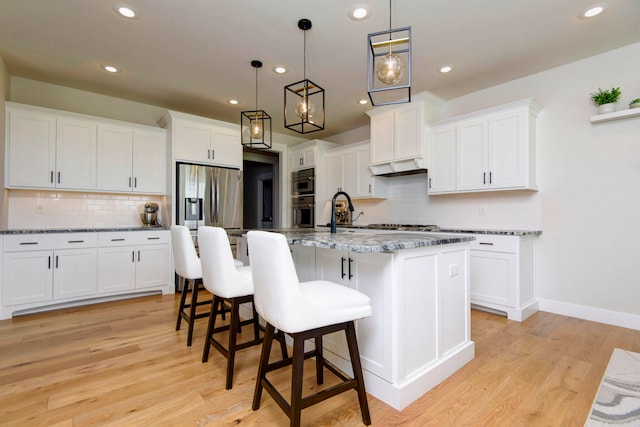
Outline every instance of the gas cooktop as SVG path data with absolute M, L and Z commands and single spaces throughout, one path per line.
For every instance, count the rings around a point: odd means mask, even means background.
M 439 231 L 439 227 L 435 225 L 429 225 L 407 224 L 369 224 L 363 228 L 372 229 L 392 230 L 405 231 Z

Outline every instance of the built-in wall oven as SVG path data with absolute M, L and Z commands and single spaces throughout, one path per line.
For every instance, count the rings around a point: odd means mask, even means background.
M 314 169 L 312 168 L 292 172 L 292 228 L 311 228 L 315 227 L 315 178 Z
M 292 172 L 292 196 L 311 195 L 315 194 L 315 178 L 314 169 L 310 168 Z

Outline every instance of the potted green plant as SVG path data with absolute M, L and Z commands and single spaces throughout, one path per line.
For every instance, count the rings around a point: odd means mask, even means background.
M 621 95 L 621 91 L 619 87 L 615 87 L 610 90 L 603 90 L 599 87 L 597 91 L 590 94 L 590 98 L 593 102 L 599 106 L 599 113 L 602 114 L 609 113 L 615 111 L 615 104 L 619 99 Z
M 630 100 L 629 107 L 632 108 L 640 108 L 640 98 L 636 98 L 631 101 Z

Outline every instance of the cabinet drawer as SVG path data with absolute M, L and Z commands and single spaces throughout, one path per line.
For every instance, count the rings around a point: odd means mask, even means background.
M 516 253 L 518 242 L 518 236 L 512 236 L 490 235 L 484 234 L 474 234 L 475 240 L 470 242 L 470 246 L 471 250 L 476 250 L 511 253 Z
M 7 252 L 65 249 L 95 247 L 97 246 L 97 237 L 95 233 L 66 233 L 44 234 L 32 233 L 34 234 L 25 234 L 4 236 L 4 251 Z
M 110 232 L 100 233 L 98 237 L 98 244 L 100 247 L 119 246 L 154 244 L 169 243 L 170 239 L 170 232 L 167 230 L 163 230 L 159 231 L 142 231 L 120 232 Z

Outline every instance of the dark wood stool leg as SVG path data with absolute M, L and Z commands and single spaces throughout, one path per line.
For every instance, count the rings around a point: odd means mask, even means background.
M 292 377 L 291 393 L 290 422 L 290 427 L 299 427 L 301 419 L 302 401 L 303 368 L 304 362 L 304 339 L 297 334 L 293 334 L 293 338 L 294 342 L 293 346 Z
M 370 425 L 371 421 L 365 388 L 364 381 L 359 353 L 355 331 L 354 322 L 349 322 L 345 331 L 355 379 L 357 383 L 357 390 L 363 422 L 366 425 Z
M 282 359 L 284 360 L 288 358 L 288 353 L 286 343 L 285 335 L 282 331 L 278 331 L 276 334 L 276 338 L 280 343 L 280 351 L 281 349 Z
M 211 343 L 213 333 L 215 329 L 215 320 L 217 316 L 218 312 L 219 300 L 220 302 L 221 298 L 214 296 L 213 302 L 212 302 L 207 331 L 204 347 L 202 361 L 205 364 L 208 360 Z
M 323 350 L 322 335 L 315 337 L 315 349 L 316 357 L 315 355 L 316 363 L 316 374 L 317 384 L 323 384 Z
M 259 409 L 263 387 L 263 381 L 266 376 L 267 367 L 274 335 L 274 326 L 266 322 L 266 324 L 264 339 L 260 359 L 254 394 L 252 409 L 255 410 Z
M 179 308 L 178 313 L 176 325 L 176 331 L 180 329 L 181 322 L 183 315 L 183 311 L 185 306 L 186 300 L 186 294 L 188 289 L 186 288 L 188 285 L 183 277 L 179 276 L 179 282 L 181 285 L 182 292 L 180 300 Z
M 226 388 L 227 390 L 232 388 L 233 374 L 235 358 L 238 325 L 240 324 L 239 309 L 240 304 L 236 298 L 231 298 L 231 314 L 229 334 L 228 355 L 226 378 Z
M 199 286 L 195 279 L 185 282 L 185 286 L 188 286 L 189 282 L 191 282 L 192 289 L 191 293 L 191 304 L 189 317 L 188 322 L 188 331 L 187 346 L 190 347 L 192 343 L 192 338 L 194 326 L 196 318 L 196 313 L 198 293 Z

